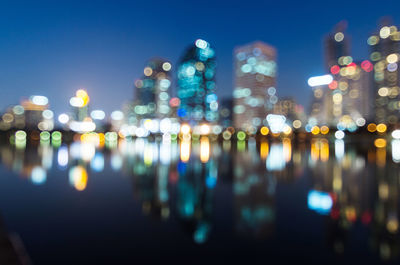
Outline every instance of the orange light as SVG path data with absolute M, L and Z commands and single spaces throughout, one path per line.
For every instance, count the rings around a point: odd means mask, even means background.
M 326 126 L 322 126 L 320 130 L 322 134 L 324 134 L 325 135 L 329 133 L 329 128 Z
M 378 148 L 382 148 L 386 147 L 386 140 L 382 138 L 379 138 L 374 141 L 374 145 Z
M 370 123 L 369 125 L 368 123 L 367 130 L 372 133 L 376 131 L 377 129 L 377 128 L 376 124 L 372 123 Z

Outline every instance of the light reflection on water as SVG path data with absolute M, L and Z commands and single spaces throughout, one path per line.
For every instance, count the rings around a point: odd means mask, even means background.
M 325 231 L 318 231 L 329 240 L 327 249 L 336 255 L 353 252 L 351 243 L 352 231 L 361 226 L 369 241 L 366 251 L 384 260 L 398 260 L 399 246 L 399 184 L 400 140 L 394 140 L 384 148 L 377 148 L 369 142 L 356 145 L 346 143 L 342 140 L 313 139 L 309 142 L 298 142 L 288 139 L 277 141 L 259 140 L 214 142 L 207 137 L 202 137 L 197 141 L 183 140 L 177 143 L 168 139 L 152 141 L 146 139 L 122 140 L 113 144 L 101 144 L 95 139 L 83 139 L 70 144 L 53 147 L 48 143 L 18 147 L 6 144 L 0 145 L 2 165 L 33 184 L 31 189 L 46 184 L 52 178 L 57 178 L 55 171 L 67 171 L 68 181 L 62 179 L 56 180 L 80 192 L 85 192 L 91 185 L 93 174 L 105 172 L 109 169 L 117 174 L 111 177 L 125 176 L 129 178 L 133 186 L 134 199 L 140 203 L 142 213 L 163 220 L 177 218 L 191 224 L 190 236 L 195 244 L 205 244 L 212 239 L 212 234 L 217 232 L 215 226 L 216 199 L 219 185 L 227 184 L 232 190 L 231 202 L 223 202 L 232 205 L 234 211 L 225 213 L 233 218 L 232 233 L 244 238 L 270 240 L 279 236 L 276 227 L 280 224 L 279 210 L 280 200 L 288 201 L 284 205 L 301 205 L 307 207 L 307 212 L 296 213 L 310 218 L 321 218 L 320 222 L 328 223 Z M 298 190 L 303 194 L 300 201 L 291 201 Z M 312 229 L 305 224 L 296 229 Z M 291 212 L 290 207 L 284 211 Z M 303 179 L 306 183 L 300 184 Z

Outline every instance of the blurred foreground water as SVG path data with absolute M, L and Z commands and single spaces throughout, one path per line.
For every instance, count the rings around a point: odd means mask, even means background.
M 300 142 L 288 139 L 276 140 L 217 141 L 204 137 L 194 141 L 148 140 L 144 139 L 122 140 L 106 144 L 93 141 L 90 137 L 70 144 L 52 145 L 48 142 L 29 143 L 21 146 L 5 143 L 0 146 L 0 217 L 3 223 L 0 227 L 0 257 L 1 264 L 110 264 L 187 263 L 191 264 L 218 263 L 271 264 L 304 261 L 310 263 L 394 263 L 400 262 L 399 214 L 400 140 L 394 140 L 375 144 L 368 140 L 354 144 L 335 139 L 316 138 L 306 142 Z

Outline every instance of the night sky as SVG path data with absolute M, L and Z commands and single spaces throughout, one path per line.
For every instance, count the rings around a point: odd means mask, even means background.
M 92 1 L 55 1 L 51 2 L 31 1 L 0 1 L 0 110 L 11 104 L 17 104 L 21 98 L 36 94 L 49 96 L 51 107 L 57 114 L 69 110 L 68 101 L 77 89 L 86 88 L 91 98 L 92 109 L 102 108 L 108 112 L 120 108 L 124 102 L 133 98 L 133 81 L 142 76 L 146 60 L 157 56 L 165 58 L 175 64 L 187 46 L 199 38 L 207 40 L 216 50 L 218 67 L 217 72 L 218 94 L 222 97 L 230 97 L 233 86 L 232 50 L 235 46 L 258 40 L 268 43 L 276 47 L 278 52 L 278 96 L 294 95 L 301 104 L 308 104 L 311 95 L 306 82 L 310 76 L 324 74 L 322 38 L 333 29 L 337 21 L 348 20 L 348 32 L 351 36 L 353 56 L 357 59 L 367 58 L 367 37 L 377 30 L 380 17 L 389 16 L 397 26 L 400 22 L 400 1 L 320 1 L 216 1 L 168 1 Z

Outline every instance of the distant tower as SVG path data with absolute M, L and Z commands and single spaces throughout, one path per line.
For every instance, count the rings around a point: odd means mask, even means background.
M 375 100 L 375 121 L 378 123 L 397 124 L 400 120 L 400 72 L 398 68 L 400 59 L 400 33 L 396 26 L 390 25 L 387 20 L 377 33 L 369 37 L 367 42 L 370 46 L 370 58 L 373 64 L 373 92 Z
M 180 105 L 177 111 L 177 113 L 181 120 L 189 122 L 192 126 L 202 122 L 216 122 L 218 118 L 218 101 L 217 101 L 215 76 L 216 72 L 216 68 L 215 53 L 208 42 L 198 39 L 195 43 L 186 50 L 179 63 L 177 71 L 178 83 L 178 88 L 177 95 L 180 100 Z
M 326 36 L 325 41 L 325 56 L 326 60 L 325 64 L 327 69 L 333 76 L 333 81 L 324 91 L 324 102 L 321 107 L 325 108 L 321 111 L 325 113 L 325 124 L 344 130 L 355 131 L 357 127 L 364 126 L 370 115 L 370 91 L 368 79 L 372 64 L 366 60 L 362 62 L 356 63 L 350 55 L 350 37 L 345 33 L 346 25 L 345 21 L 338 24 L 333 32 Z M 318 88 L 313 92 L 316 96 L 318 93 Z
M 276 61 L 276 49 L 273 47 L 258 41 L 239 47 L 234 50 L 235 84 L 233 95 L 234 100 L 233 105 L 233 111 L 234 127 L 253 133 L 264 124 L 266 125 L 266 118 L 267 114 L 273 111 L 274 104 L 276 104 L 278 100 L 275 87 L 276 81 L 277 66 Z
M 342 57 L 349 56 L 350 54 L 350 40 L 348 36 L 349 35 L 345 35 L 345 31 L 347 27 L 347 22 L 343 21 L 338 23 L 335 28 L 333 32 L 326 36 L 324 41 L 325 49 L 325 60 L 326 70 L 329 71 L 331 67 L 338 64 L 338 60 Z
M 169 102 L 170 98 L 169 92 L 171 84 L 171 75 L 170 77 L 171 63 L 162 59 L 157 58 L 151 60 L 145 65 L 143 77 L 135 81 L 135 90 L 134 111 L 138 119 L 151 118 L 156 118 L 160 119 L 169 116 L 170 112 Z

